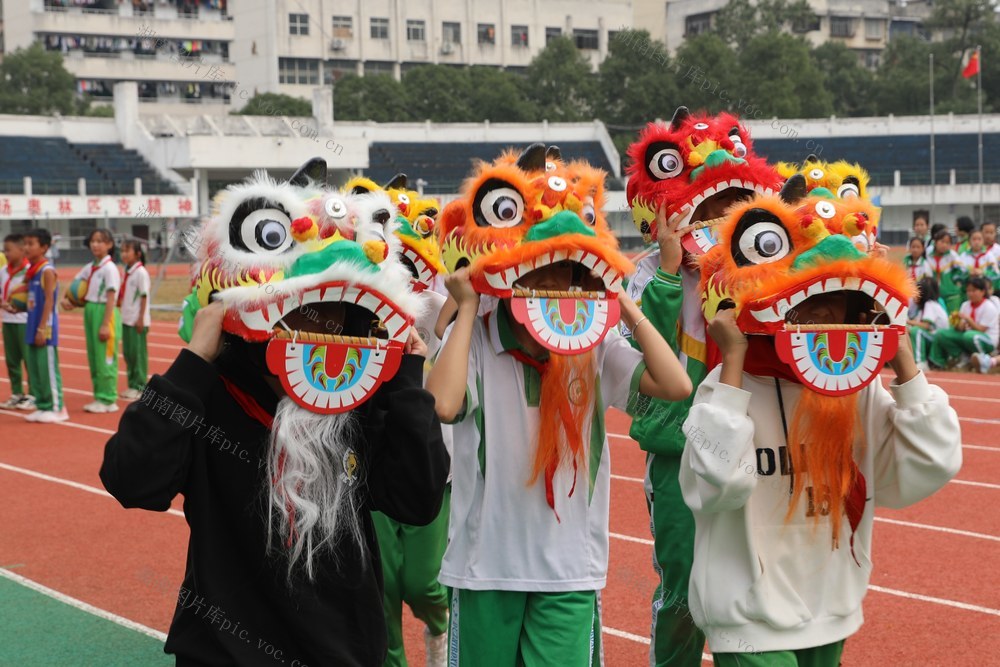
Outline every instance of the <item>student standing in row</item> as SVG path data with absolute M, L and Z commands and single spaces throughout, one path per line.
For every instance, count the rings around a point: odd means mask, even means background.
M 105 229 L 96 229 L 89 235 L 88 244 L 94 258 L 93 262 L 83 267 L 75 278 L 88 280 L 84 318 L 87 355 L 95 400 L 83 407 L 85 411 L 95 413 L 113 413 L 119 410 L 117 403 L 118 343 L 121 337 L 121 322 L 116 304 L 116 297 L 121 285 L 121 278 L 114 260 L 115 243 L 111 232 Z M 62 306 L 66 311 L 75 308 L 65 297 L 62 301 Z
M 121 398 L 133 400 L 141 397 L 148 375 L 147 331 L 150 325 L 149 295 L 150 285 L 150 275 L 144 266 L 145 256 L 141 243 L 136 240 L 125 240 L 121 247 L 121 258 L 126 268 L 118 303 L 120 309 L 122 325 L 122 351 L 126 366 L 128 388 L 121 394 Z
M 3 309 L 2 318 L 2 333 L 7 371 L 10 382 L 11 396 L 8 400 L 0 404 L 1 408 L 15 408 L 23 410 L 34 410 L 35 402 L 30 386 L 30 376 L 21 372 L 27 363 L 27 343 L 25 339 L 25 332 L 28 316 L 26 312 L 15 307 L 10 301 L 11 295 L 23 285 L 30 264 L 25 256 L 23 235 L 11 234 L 4 239 L 3 248 L 8 265 L 0 271 L 0 305 Z
M 28 285 L 28 314 L 25 332 L 27 347 L 28 374 L 31 379 L 37 410 L 26 416 L 28 422 L 52 423 L 69 420 L 63 401 L 63 391 L 58 359 L 58 319 L 56 308 L 58 288 L 56 270 L 45 256 L 53 241 L 50 234 L 46 229 L 33 229 L 24 234 L 25 253 L 31 265 L 25 274 L 25 281 Z

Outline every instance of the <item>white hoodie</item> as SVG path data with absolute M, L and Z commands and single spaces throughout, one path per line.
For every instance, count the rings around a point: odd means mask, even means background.
M 872 524 L 875 506 L 902 508 L 929 496 L 951 479 L 961 467 L 961 438 L 958 418 L 941 388 L 929 384 L 922 373 L 888 391 L 877 380 L 861 391 L 858 400 L 859 418 L 868 448 L 855 444 L 855 460 L 867 483 L 867 502 L 853 542 L 854 561 L 849 520 L 842 519 L 839 549 L 832 549 L 830 521 L 822 518 L 818 526 L 808 516 L 810 501 L 804 492 L 795 513 L 786 524 L 790 482 L 776 379 L 743 374 L 743 390 L 719 382 L 721 366 L 714 369 L 699 388 L 684 429 L 687 437 L 679 478 L 685 502 L 692 509 L 696 522 L 695 549 L 688 600 L 694 621 L 706 633 L 711 651 L 747 653 L 815 647 L 845 639 L 863 624 L 861 605 L 870 577 Z M 802 386 L 782 380 L 779 385 L 789 425 L 792 419 Z

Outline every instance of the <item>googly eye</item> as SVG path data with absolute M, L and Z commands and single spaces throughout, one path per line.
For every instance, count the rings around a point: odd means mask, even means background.
M 788 254 L 790 245 L 787 233 L 779 224 L 767 222 L 761 222 L 751 226 L 740 237 L 739 246 L 743 256 L 753 264 L 762 264 L 776 261 Z
M 409 205 L 410 201 L 409 197 L 404 193 L 400 193 L 397 195 L 397 199 L 400 204 Z
M 838 189 L 837 193 L 838 197 L 845 199 L 855 197 L 860 197 L 859 186 L 852 182 L 844 182 Z
M 709 125 L 705 123 L 701 122 L 697 123 L 692 127 L 696 130 L 705 130 L 709 128 Z
M 240 228 L 240 237 L 245 247 L 252 252 L 267 254 L 276 254 L 285 250 L 291 245 L 292 239 L 290 232 L 290 221 L 287 215 L 276 209 L 261 209 L 249 213 L 244 219 Z
M 808 177 L 814 180 L 819 180 L 823 178 L 825 174 L 823 170 L 818 168 L 814 168 L 808 172 Z
M 648 168 L 651 175 L 658 180 L 663 180 L 676 177 L 683 171 L 683 161 L 678 150 L 671 148 L 666 148 L 656 152 L 648 162 Z
M 554 171 L 557 167 L 556 163 L 551 161 L 547 161 L 545 164 L 545 170 L 548 171 Z
M 821 217 L 825 219 L 832 219 L 836 214 L 836 208 L 832 202 L 826 201 L 821 201 L 816 204 L 815 209 L 816 213 Z
M 592 204 L 587 204 L 582 207 L 581 216 L 586 223 L 592 226 L 596 224 L 596 210 Z
M 521 222 L 524 214 L 524 200 L 519 191 L 505 182 L 498 179 L 490 179 L 477 193 L 474 204 L 474 218 L 477 225 L 483 227 L 507 228 L 515 226 Z
M 563 178 L 556 176 L 549 177 L 547 182 L 549 189 L 554 191 L 561 192 L 565 190 L 567 186 L 567 182 Z
M 747 155 L 748 151 L 746 147 L 742 142 L 737 139 L 734 142 L 734 147 L 732 153 L 735 157 L 739 158 L 743 158 Z
M 336 219 L 342 219 L 346 217 L 348 212 L 347 206 L 345 202 L 337 197 L 331 196 L 324 202 L 324 210 L 329 217 Z

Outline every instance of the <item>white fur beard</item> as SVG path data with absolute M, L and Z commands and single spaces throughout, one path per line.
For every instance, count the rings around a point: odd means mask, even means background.
M 310 581 L 315 578 L 314 559 L 324 551 L 332 552 L 339 538 L 347 536 L 355 541 L 363 554 L 365 546 L 361 525 L 362 504 L 359 481 L 349 476 L 345 466 L 357 433 L 356 419 L 353 412 L 329 415 L 310 412 L 298 406 L 287 396 L 278 403 L 270 440 L 267 486 L 268 508 L 268 549 L 276 549 L 280 544 L 287 558 L 289 580 L 297 569 L 303 567 Z

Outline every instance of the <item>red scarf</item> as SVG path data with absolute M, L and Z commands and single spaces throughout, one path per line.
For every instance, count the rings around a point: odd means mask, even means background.
M 974 322 L 976 317 L 976 313 L 979 307 L 984 303 L 985 303 L 986 299 L 984 298 L 978 305 L 973 303 L 969 300 L 970 310 L 970 317 Z
M 25 267 L 30 265 L 26 259 L 22 259 L 22 261 L 18 267 L 14 268 L 9 264 L 6 268 L 8 276 L 3 285 L 1 301 L 6 302 L 9 298 L 9 286 L 15 276 L 25 269 Z
M 974 268 L 980 268 L 980 260 L 985 257 L 988 257 L 989 253 L 985 251 L 973 256 Z
M 44 258 L 36 264 L 31 264 L 27 270 L 24 281 L 27 283 L 31 281 L 35 275 L 37 275 L 41 270 L 44 267 L 48 264 L 48 260 Z
M 122 306 L 128 279 L 132 272 L 143 266 L 142 262 L 139 261 L 126 268 L 120 291 L 118 295 L 118 304 L 119 308 Z

